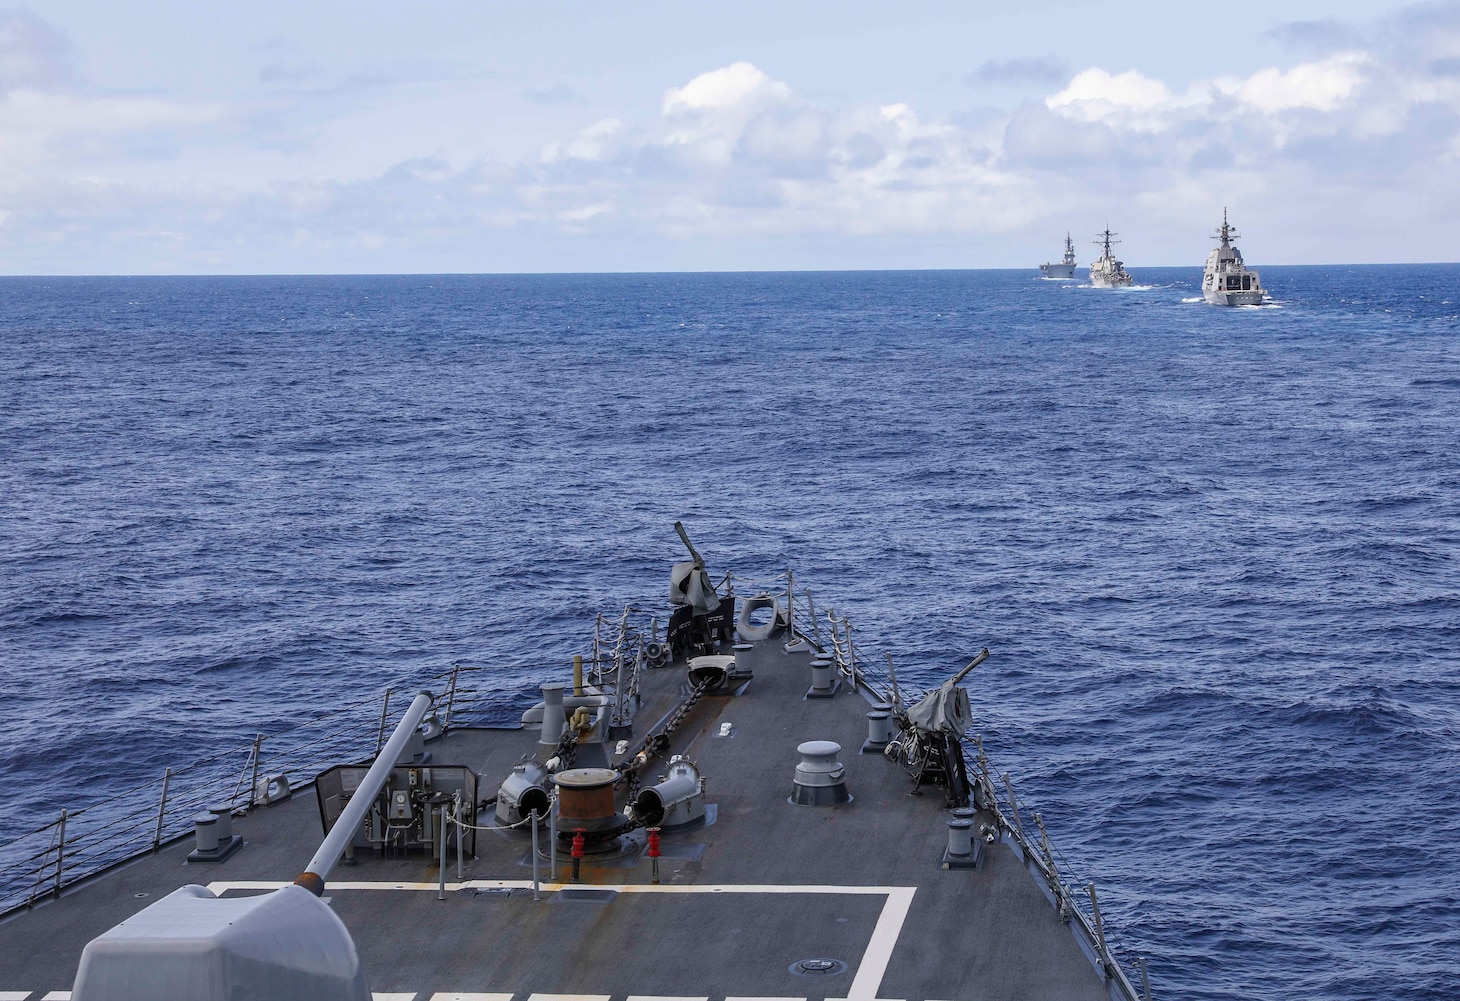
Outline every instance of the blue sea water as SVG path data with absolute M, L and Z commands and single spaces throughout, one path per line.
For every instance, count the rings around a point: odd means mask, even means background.
M 1065 859 L 1100 886 L 1102 910 L 1166 998 L 1455 998 L 1460 982 L 1460 266 L 1264 268 L 1274 305 L 1228 310 L 1199 303 L 1195 269 L 1141 269 L 1136 290 L 1095 290 L 1010 272 L 425 277 L 0 279 L 0 787 L 0 842 L 173 764 L 244 743 L 260 728 L 463 662 L 545 661 L 580 651 L 593 613 L 658 599 L 681 548 L 670 526 L 683 518 L 713 569 L 765 574 L 786 568 L 855 622 L 862 642 L 895 655 L 905 679 L 931 685 L 986 644 L 994 655 L 970 680 L 986 749 L 1044 816 Z

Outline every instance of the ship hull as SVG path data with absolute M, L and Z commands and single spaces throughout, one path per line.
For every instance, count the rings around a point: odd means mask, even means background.
M 1206 290 L 1204 294 L 1207 301 L 1212 304 L 1224 306 L 1258 305 L 1262 303 L 1264 293 L 1260 290 L 1240 291 Z
M 1076 265 L 1068 265 L 1047 263 L 1040 266 L 1041 272 L 1044 278 L 1059 279 L 1073 279 Z
M 1128 287 L 1133 284 L 1133 279 L 1130 275 L 1118 276 L 1113 278 L 1106 275 L 1098 275 L 1092 274 L 1091 279 L 1091 285 L 1096 288 L 1109 288 Z

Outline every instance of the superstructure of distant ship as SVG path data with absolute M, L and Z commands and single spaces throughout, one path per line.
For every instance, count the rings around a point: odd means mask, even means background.
M 1040 265 L 1040 270 L 1045 278 L 1058 279 L 1074 279 L 1077 261 L 1071 236 L 1068 232 L 1065 243 L 1065 251 L 1062 261 L 1058 263 L 1045 263 Z
M 1099 288 L 1128 287 L 1134 283 L 1133 277 L 1124 269 L 1123 262 L 1114 258 L 1111 245 L 1120 241 L 1112 239 L 1116 235 L 1107 227 L 1095 242 L 1096 246 L 1101 248 L 1101 255 L 1090 267 L 1090 282 L 1092 286 Z
M 1206 262 L 1202 286 L 1205 299 L 1213 304 L 1229 306 L 1261 304 L 1264 296 L 1258 273 L 1246 267 L 1239 249 L 1232 244 L 1240 235 L 1228 224 L 1227 211 L 1224 206 L 1222 224 L 1213 237 L 1219 241 L 1219 245 L 1210 252 Z

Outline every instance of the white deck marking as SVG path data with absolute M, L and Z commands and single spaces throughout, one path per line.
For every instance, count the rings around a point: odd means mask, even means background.
M 43 996 L 42 1001 L 70 1001 L 72 995 L 72 991 L 52 991 Z
M 888 896 L 848 993 L 848 1001 L 875 1001 L 882 980 L 893 953 L 912 901 L 915 888 L 893 888 Z
M 514 995 L 510 993 L 480 993 L 458 992 L 439 992 L 432 995 L 430 1001 L 511 1001 Z M 401 997 L 413 999 L 415 995 L 401 995 Z
M 0 1001 L 25 1001 L 30 997 L 32 992 L 28 991 L 0 991 Z
M 740 996 L 728 996 L 724 1001 L 809 1001 L 804 997 L 762 997 Z
M 661 996 L 629 995 L 625 1001 L 709 1001 L 707 996 L 690 997 L 684 996 Z M 796 999 L 796 1001 L 805 1001 L 805 999 Z
M 372 992 L 372 1001 L 415 1001 L 416 992 Z
M 886 900 L 845 999 L 827 999 L 831 1001 L 878 1001 L 878 992 L 917 887 L 899 886 L 728 884 L 592 884 L 593 889 L 632 893 L 659 894 L 747 893 L 758 894 L 883 895 Z M 378 882 L 340 881 L 327 884 L 332 891 L 359 890 L 436 891 L 440 885 L 435 882 Z M 447 891 L 473 889 L 531 889 L 531 880 L 491 880 L 484 879 L 445 883 Z M 231 890 L 272 890 L 291 884 L 278 881 L 216 881 L 206 887 L 217 896 Z M 585 995 L 534 995 L 528 1001 L 610 1001 L 608 996 Z M 583 888 L 582 884 L 542 882 L 542 891 L 553 892 L 566 889 Z

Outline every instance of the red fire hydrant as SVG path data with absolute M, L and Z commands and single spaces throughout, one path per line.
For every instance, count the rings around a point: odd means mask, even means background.
M 576 828 L 572 839 L 571 848 L 572 869 L 571 878 L 573 882 L 580 882 L 580 865 L 584 854 L 585 832 L 584 828 Z

